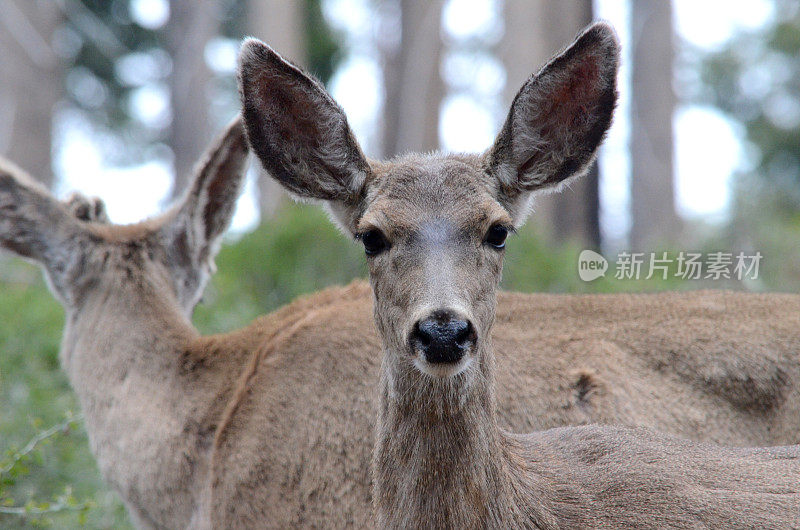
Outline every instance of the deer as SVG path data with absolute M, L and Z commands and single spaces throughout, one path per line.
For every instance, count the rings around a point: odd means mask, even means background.
M 595 300 L 590 297 L 524 299 L 528 303 L 559 300 L 540 311 L 512 316 L 500 309 L 506 301 L 497 297 L 507 236 L 521 224 L 534 193 L 560 187 L 585 173 L 610 124 L 617 96 L 618 40 L 611 26 L 598 21 L 522 86 L 493 145 L 484 154 L 407 154 L 385 162 L 365 158 L 341 110 L 320 84 L 256 39 L 245 42 L 240 55 L 240 90 L 248 141 L 270 175 L 298 198 L 322 202 L 338 224 L 365 248 L 382 356 L 372 467 L 374 508 L 378 528 L 800 528 L 800 446 L 737 448 L 679 438 L 674 423 L 657 424 L 665 433 L 641 427 L 596 424 L 561 427 L 521 434 L 505 429 L 504 400 L 526 393 L 500 366 L 541 348 L 578 350 L 575 359 L 604 350 L 596 340 L 604 337 L 608 366 L 626 356 L 616 344 L 634 342 L 646 357 L 648 345 L 663 348 L 669 362 L 646 370 L 680 373 L 687 358 L 685 346 L 694 342 L 693 365 L 715 364 L 700 386 L 719 397 L 731 390 L 718 380 L 748 379 L 749 408 L 772 409 L 772 398 L 760 403 L 758 378 L 748 367 L 746 346 L 739 355 L 722 333 L 716 337 L 729 358 L 715 358 L 703 317 L 731 310 L 725 295 L 604 297 L 610 307 L 597 313 L 606 332 L 597 332 L 591 308 L 581 307 L 585 320 L 570 319 L 567 330 L 555 323 L 563 314 L 545 317 L 545 312 Z M 797 297 L 769 296 L 776 305 L 789 304 L 781 356 L 788 363 L 772 375 L 786 379 L 797 359 Z M 535 327 L 539 341 L 550 335 L 561 348 L 532 343 L 510 348 L 493 324 L 507 325 L 510 316 L 518 325 Z M 672 314 L 656 316 L 653 329 L 638 328 L 636 339 L 627 335 L 624 306 L 634 302 L 642 314 L 659 312 L 670 299 Z M 685 345 L 673 350 L 666 335 L 686 326 Z M 558 377 L 549 360 L 538 366 L 543 378 Z M 638 377 L 637 369 L 620 368 L 620 377 Z M 639 415 L 659 414 L 658 406 L 639 408 Z M 530 364 L 524 374 L 532 378 L 538 368 Z M 539 407 L 527 409 L 530 416 L 543 413 Z M 493 342 L 502 344 L 496 361 Z M 499 390 L 513 383 L 504 396 Z M 670 330 L 657 328 L 668 321 Z
M 137 528 L 367 528 L 374 527 L 371 469 L 382 347 L 373 319 L 373 292 L 363 280 L 311 294 L 229 333 L 201 336 L 190 319 L 214 270 L 214 259 L 234 210 L 250 151 L 242 118 L 236 118 L 208 148 L 184 196 L 160 215 L 133 225 L 110 224 L 102 201 L 77 195 L 60 202 L 12 163 L 0 160 L 0 247 L 39 264 L 56 299 L 65 307 L 66 319 L 59 359 L 79 399 L 92 449 L 104 479 L 120 496 Z M 496 366 L 498 423 L 515 432 L 590 423 L 611 423 L 653 428 L 685 438 L 732 445 L 783 445 L 798 441 L 800 414 L 797 407 L 799 296 L 723 292 L 666 293 L 647 295 L 555 295 L 500 292 L 492 334 L 499 360 Z M 284 107 L 270 111 L 257 91 L 266 79 L 268 94 L 290 96 L 304 120 L 294 139 L 305 143 L 310 132 L 313 146 L 328 148 L 308 109 L 324 109 L 336 131 L 348 131 L 343 113 L 313 80 L 254 41 L 244 44 L 239 77 L 252 121 L 292 119 Z M 347 214 L 345 202 L 330 209 Z

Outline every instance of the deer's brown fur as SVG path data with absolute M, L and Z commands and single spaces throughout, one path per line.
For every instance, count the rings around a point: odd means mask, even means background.
M 800 350 L 800 296 L 711 291 L 696 292 L 626 295 L 567 295 L 500 293 L 492 339 L 497 353 L 497 397 L 499 426 L 518 432 L 597 422 L 647 427 L 683 437 L 735 445 L 778 445 L 800 442 L 797 382 L 800 378 L 796 352 Z M 329 289 L 299 300 L 233 334 L 208 338 L 215 343 L 239 343 L 232 351 L 257 351 L 279 329 L 287 329 L 313 313 L 314 317 L 264 359 L 256 375 L 238 383 L 239 412 L 226 426 L 225 442 L 215 453 L 214 494 L 217 527 L 262 526 L 372 527 L 369 462 L 371 458 L 378 394 L 374 384 L 380 376 L 381 344 L 372 324 L 371 291 L 365 283 L 359 281 L 347 287 Z M 210 346 L 203 338 L 195 343 L 200 357 Z
M 533 191 L 557 187 L 584 172 L 609 125 L 615 101 L 618 45 L 612 28 L 596 23 L 522 87 L 494 146 L 485 155 L 410 154 L 384 163 L 364 160 L 340 109 L 319 85 L 257 40 L 245 43 L 240 60 L 241 93 L 248 139 L 264 165 L 291 193 L 325 202 L 343 229 L 364 242 L 374 295 L 374 316 L 383 349 L 373 467 L 373 499 L 379 528 L 790 527 L 800 525 L 800 446 L 759 449 L 732 449 L 674 438 L 648 430 L 596 425 L 545 430 L 526 435 L 511 434 L 504 423 L 595 420 L 646 425 L 696 438 L 704 420 L 691 419 L 694 412 L 721 421 L 730 412 L 772 418 L 779 408 L 796 409 L 797 390 L 782 382 L 796 378 L 798 314 L 768 325 L 782 337 L 764 350 L 763 335 L 748 317 L 761 311 L 752 305 L 744 318 L 728 303 L 745 295 L 716 294 L 558 298 L 526 297 L 515 313 L 501 313 L 493 330 L 504 251 L 491 234 L 522 223 Z M 339 465 L 351 462 L 347 445 L 357 426 L 347 423 L 335 434 L 340 417 L 311 410 L 310 450 L 341 438 Z M 340 482 L 311 472 L 308 484 L 290 480 L 286 492 L 302 504 L 328 494 L 334 504 Z M 345 394 L 354 406 L 343 410 L 362 413 L 354 401 L 366 391 L 325 373 L 328 361 L 319 364 L 318 384 L 326 386 L 323 401 Z M 764 296 L 766 303 L 797 305 L 797 296 Z M 789 438 L 796 427 L 795 412 L 782 416 Z M 367 477 L 357 458 L 345 473 Z M 354 356 L 355 349 L 342 344 L 331 353 Z M 306 367 L 324 346 L 309 353 L 299 365 Z M 762 343 L 757 355 L 747 351 L 752 342 Z M 517 339 L 526 332 L 537 336 L 529 343 Z M 300 455 L 291 470 L 306 469 Z M 500 298 L 501 312 L 515 305 Z M 496 367 L 493 342 L 502 353 Z M 717 405 L 693 407 L 707 399 Z M 732 429 L 753 432 L 740 424 Z

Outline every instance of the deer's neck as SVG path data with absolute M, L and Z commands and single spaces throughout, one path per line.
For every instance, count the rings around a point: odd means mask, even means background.
M 94 294 L 81 308 L 68 310 L 65 333 L 62 341 L 61 360 L 80 401 L 91 446 L 104 478 L 117 489 L 137 516 L 154 527 L 186 527 L 191 516 L 193 488 L 203 460 L 189 428 L 199 422 L 192 421 L 192 406 L 202 411 L 205 404 L 199 395 L 198 384 L 193 385 L 181 369 L 182 354 L 197 333 L 175 303 L 171 303 L 155 286 L 143 286 L 132 283 Z M 147 506 L 147 514 L 139 510 L 139 506 Z
M 78 308 L 68 308 L 65 334 L 62 344 L 62 364 L 71 377 L 78 376 L 88 364 L 92 369 L 97 369 L 96 362 L 101 361 L 106 365 L 119 363 L 126 366 L 135 360 L 140 368 L 151 367 L 154 372 L 164 367 L 159 365 L 174 355 L 165 357 L 165 353 L 174 351 L 199 335 L 166 286 L 142 281 L 115 281 L 105 289 L 98 288 Z
M 385 356 L 382 370 L 380 405 L 373 465 L 375 481 L 374 500 L 380 528 L 464 528 L 509 527 L 519 513 L 515 492 L 519 489 L 510 466 L 518 465 L 514 444 L 497 425 L 492 365 L 493 359 L 490 351 L 478 356 L 482 360 L 475 373 L 444 379 L 435 379 L 422 374 L 413 367 L 393 365 L 391 352 Z M 528 506 L 523 510 L 529 512 L 536 507 Z
M 198 335 L 176 302 L 157 284 L 144 281 L 120 281 L 106 289 L 99 289 L 78 308 L 69 308 L 61 350 L 61 361 L 80 400 L 90 433 L 96 440 L 101 435 L 117 436 L 120 425 L 127 424 L 131 432 L 144 432 L 160 428 L 160 436 L 169 436 L 183 427 L 185 409 L 184 400 L 196 400 L 195 390 L 185 379 L 180 367 L 181 360 L 190 344 Z

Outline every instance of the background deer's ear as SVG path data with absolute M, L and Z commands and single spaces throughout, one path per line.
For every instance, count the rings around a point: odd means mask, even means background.
M 318 82 L 282 58 L 267 45 L 255 39 L 248 39 L 243 43 L 239 59 L 239 86 L 244 118 L 249 142 L 266 170 L 290 192 L 299 198 L 327 200 L 343 225 L 348 225 L 343 206 L 353 205 L 360 199 L 370 168 L 347 122 L 344 112 Z
M 37 261 L 50 270 L 63 269 L 65 260 L 69 257 L 68 246 L 89 235 L 79 221 L 71 215 L 66 206 L 52 197 L 48 191 L 23 171 L 8 161 L 0 159 L 0 247 L 7 249 L 23 257 Z
M 176 215 L 169 221 L 164 230 L 174 245 L 185 253 L 187 258 L 200 261 L 214 257 L 219 247 L 221 237 L 227 229 L 232 219 L 237 201 L 244 184 L 249 152 L 241 117 L 237 117 L 208 149 L 196 168 L 196 174 L 189 188 L 178 205 Z
M 614 30 L 606 23 L 596 23 L 585 30 L 570 47 L 554 58 L 535 75 L 528 80 L 515 97 L 506 121 L 494 144 L 485 156 L 488 171 L 497 181 L 499 199 L 517 221 L 525 215 L 525 206 L 531 191 L 554 189 L 572 177 L 580 176 L 587 170 L 597 149 L 610 125 L 617 97 L 616 82 L 619 58 L 619 44 Z

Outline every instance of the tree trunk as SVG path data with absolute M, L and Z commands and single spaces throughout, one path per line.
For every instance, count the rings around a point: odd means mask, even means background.
M 382 155 L 388 158 L 407 151 L 429 151 L 439 148 L 439 126 L 440 106 L 445 94 L 445 88 L 440 72 L 440 67 L 443 54 L 443 44 L 441 36 L 441 22 L 444 0 L 432 0 L 428 2 L 413 0 L 399 0 L 398 4 L 400 16 L 400 43 L 382 42 L 385 100 L 384 98 Z
M 248 6 L 248 30 L 253 36 L 262 40 L 268 44 L 285 58 L 304 68 L 308 68 L 307 53 L 305 39 L 305 0 L 294 1 L 276 0 L 250 0 Z
M 509 104 L 525 81 L 533 74 L 553 55 L 570 43 L 581 29 L 592 21 L 592 0 L 580 0 L 572 2 L 557 2 L 553 0 L 505 0 L 505 35 L 499 47 L 499 53 L 505 65 L 507 74 L 505 99 Z M 535 208 L 536 224 L 545 226 L 547 234 L 559 240 L 573 240 L 587 248 L 600 249 L 598 172 L 595 163 L 589 173 L 558 194 L 543 196 L 536 199 Z
M 170 17 L 164 33 L 166 50 L 172 59 L 172 73 L 169 80 L 172 112 L 172 122 L 169 137 L 169 145 L 173 149 L 175 177 L 172 193 L 173 197 L 183 193 L 192 175 L 193 168 L 214 132 L 209 120 L 208 109 L 208 92 L 211 75 L 204 58 L 205 45 L 215 34 L 218 28 L 217 3 L 211 0 L 172 0 L 170 4 Z
M 248 30 L 251 35 L 264 41 L 284 57 L 304 68 L 309 67 L 305 39 L 305 1 L 267 0 L 249 0 L 248 9 Z M 271 217 L 285 196 L 279 184 L 267 174 L 260 165 L 257 165 L 259 173 L 258 179 L 259 209 L 262 220 Z
M 52 160 L 52 118 L 55 106 L 62 96 L 63 76 L 62 66 L 51 45 L 53 33 L 61 22 L 61 12 L 55 3 L 47 1 L 23 0 L 0 0 L 0 73 L 0 133 L 0 154 L 12 160 L 50 188 L 53 184 Z
M 631 248 L 639 250 L 647 250 L 649 245 L 667 243 L 674 239 L 680 224 L 674 209 L 672 120 L 675 103 L 675 97 L 672 87 L 673 40 L 671 2 L 666 0 L 638 0 L 632 3 L 632 49 L 633 53 L 632 84 L 632 132 L 631 141 L 632 173 L 631 196 L 632 209 Z

